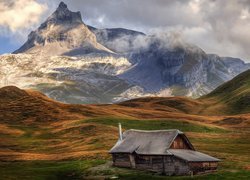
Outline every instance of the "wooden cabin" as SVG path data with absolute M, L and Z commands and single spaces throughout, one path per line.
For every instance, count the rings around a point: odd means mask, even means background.
M 151 171 L 161 173 L 165 175 L 187 175 L 208 172 L 214 171 L 217 169 L 218 163 L 220 160 L 203 153 L 196 151 L 193 146 L 184 133 L 178 130 L 158 130 L 154 131 L 132 130 L 128 130 L 123 133 L 121 131 L 121 127 L 119 126 L 120 131 L 119 132 L 120 136 L 118 141 L 110 151 L 112 155 L 113 161 L 113 165 L 118 167 L 122 167 L 138 169 Z

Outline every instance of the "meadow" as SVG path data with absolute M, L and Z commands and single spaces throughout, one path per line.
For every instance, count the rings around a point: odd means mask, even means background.
M 25 125 L 21 124 L 8 126 L 10 132 L 0 133 L 0 137 L 3 141 L 0 142 L 1 148 L 0 179 L 94 179 L 111 179 L 115 178 L 122 179 L 195 179 L 250 179 L 250 158 L 249 154 L 250 144 L 250 132 L 246 130 L 227 128 L 209 124 L 209 125 L 180 120 L 170 119 L 149 119 L 145 120 L 120 118 L 116 117 L 101 117 L 82 120 L 59 122 L 46 126 L 42 124 Z M 142 129 L 146 130 L 163 129 L 178 129 L 184 132 L 189 138 L 197 150 L 207 153 L 222 160 L 219 165 L 218 171 L 211 174 L 200 175 L 192 177 L 165 177 L 158 174 L 153 174 L 148 172 L 112 167 L 111 158 L 107 151 L 115 144 L 118 137 L 117 123 L 122 123 L 123 130 L 130 129 Z

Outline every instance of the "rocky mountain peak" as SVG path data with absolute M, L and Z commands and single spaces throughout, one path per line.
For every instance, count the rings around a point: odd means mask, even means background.
M 56 10 L 49 16 L 45 22 L 41 24 L 37 30 L 31 32 L 28 37 L 28 41 L 20 48 L 13 53 L 27 53 L 34 54 L 41 53 L 47 55 L 76 55 L 89 53 L 96 52 L 112 52 L 101 44 L 97 42 L 95 34 L 89 30 L 87 26 L 83 23 L 80 12 L 74 12 L 70 11 L 65 3 L 61 2 Z
M 55 12 L 49 17 L 45 23 L 46 24 L 64 24 L 68 23 L 72 24 L 78 24 L 83 23 L 81 16 L 81 14 L 78 10 L 78 12 L 73 12 L 68 9 L 67 5 L 63 2 L 61 2 Z
M 67 9 L 67 5 L 62 1 L 62 3 L 61 1 L 58 7 L 58 9 Z

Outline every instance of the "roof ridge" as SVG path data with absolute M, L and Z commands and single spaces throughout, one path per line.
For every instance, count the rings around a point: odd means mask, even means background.
M 129 131 L 144 132 L 166 132 L 177 131 L 178 134 L 183 134 L 183 132 L 177 129 L 172 129 L 158 130 L 144 130 L 134 129 L 130 129 L 128 130 L 127 130 L 124 132 Z

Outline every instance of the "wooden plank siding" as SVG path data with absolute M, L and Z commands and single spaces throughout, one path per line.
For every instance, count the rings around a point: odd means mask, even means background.
M 190 168 L 187 162 L 183 160 L 176 157 L 173 157 L 173 163 L 174 171 L 172 175 L 186 175 L 190 173 Z
M 148 155 L 139 155 L 119 154 L 113 154 L 113 166 L 134 168 L 142 170 L 146 170 L 155 172 L 159 172 L 168 175 L 183 175 L 189 173 L 190 169 L 189 168 L 189 164 L 184 161 L 173 156 L 168 156 L 154 155 L 156 156 Z
M 175 139 L 170 147 L 170 149 L 191 149 L 187 143 L 183 138 L 182 136 L 178 135 Z
M 114 153 L 116 154 L 112 154 L 113 160 L 113 164 L 114 166 L 123 167 L 131 167 L 131 164 L 129 154 L 119 153 Z
M 190 169 L 195 173 L 204 172 L 214 171 L 216 170 L 218 166 L 218 162 L 189 162 Z

